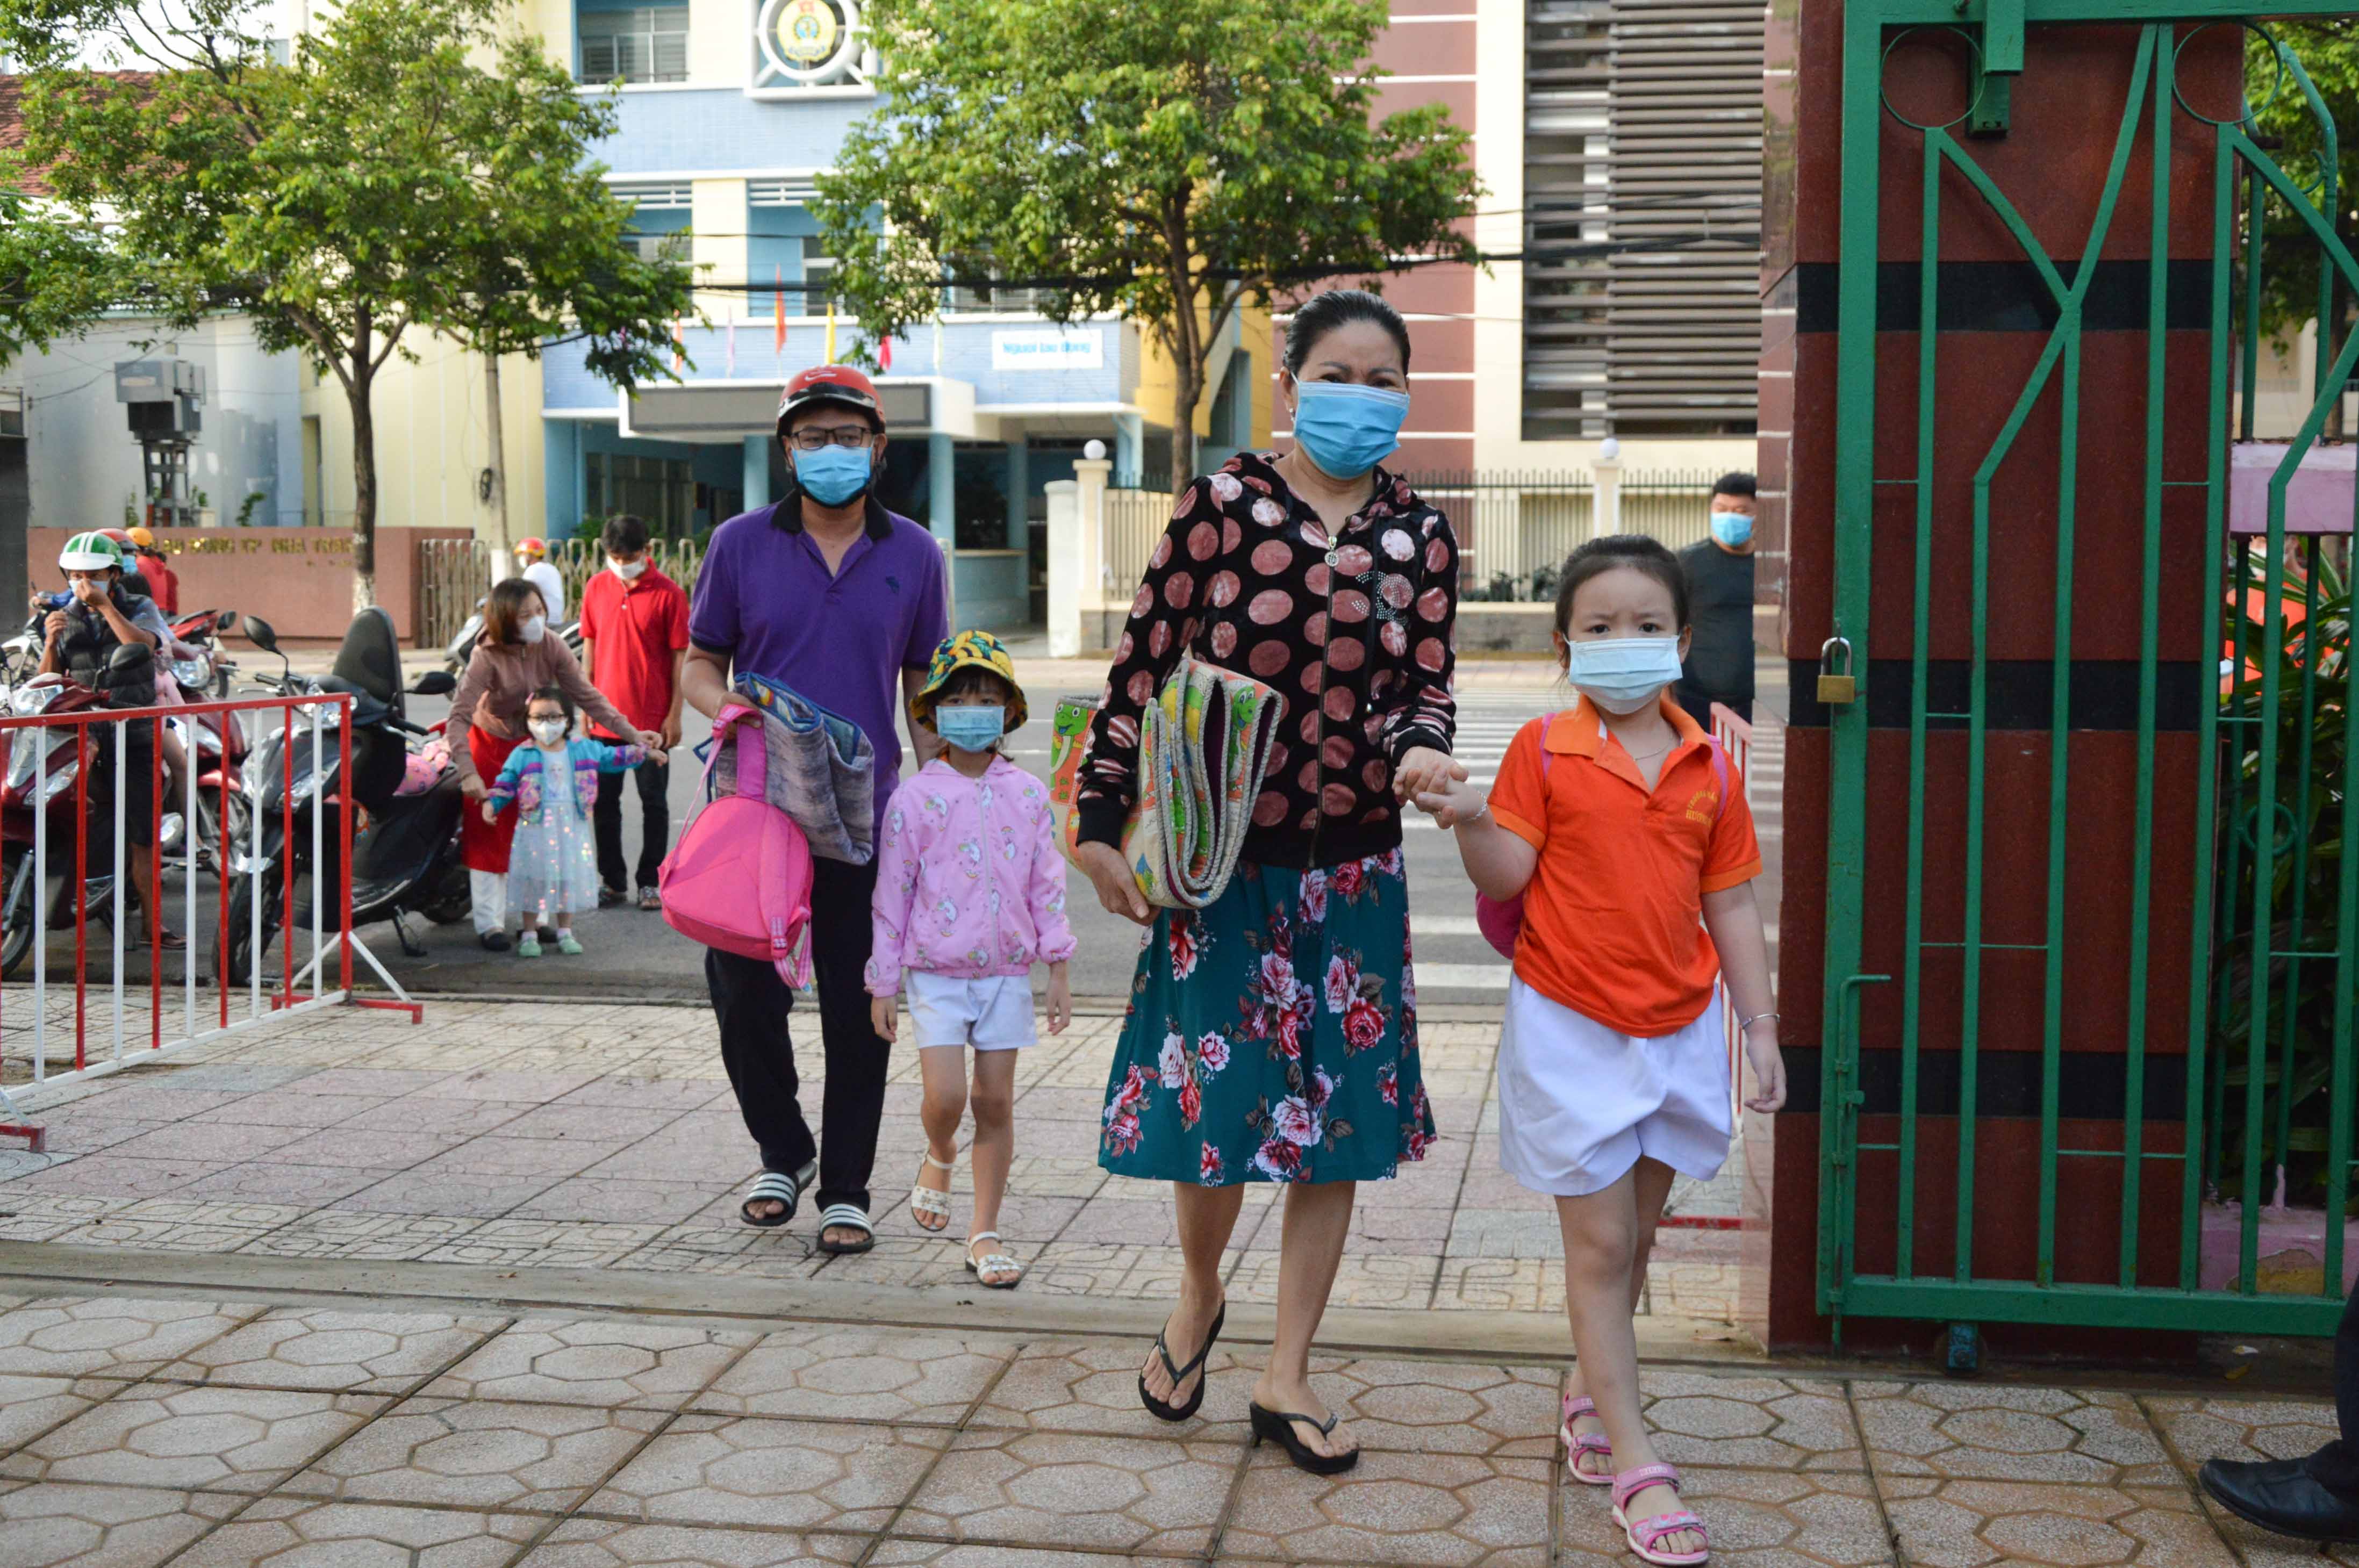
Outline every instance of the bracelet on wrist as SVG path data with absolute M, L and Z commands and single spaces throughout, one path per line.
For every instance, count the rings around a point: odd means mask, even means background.
M 1767 1021 L 1777 1021 L 1781 1015 L 1775 1011 L 1766 1011 L 1740 1019 L 1739 1026 L 1740 1033 L 1748 1031 L 1754 1024 Z

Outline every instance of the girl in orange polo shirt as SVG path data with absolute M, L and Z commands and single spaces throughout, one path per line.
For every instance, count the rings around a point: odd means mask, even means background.
M 1756 1088 L 1749 1108 L 1773 1113 L 1786 1098 L 1763 928 L 1750 883 L 1762 869 L 1748 808 L 1723 752 L 1669 696 L 1689 641 L 1686 582 L 1673 556 L 1651 538 L 1621 535 L 1588 542 L 1568 559 L 1557 604 L 1555 646 L 1582 700 L 1574 709 L 1527 723 L 1511 744 L 1490 795 L 1462 782 L 1418 796 L 1418 804 L 1455 833 L 1468 873 L 1483 894 L 1523 903 L 1499 1059 L 1502 1163 L 1523 1184 L 1555 1197 L 1565 1247 L 1568 1310 L 1580 1364 L 1564 1399 L 1565 1436 L 1573 1476 L 1613 1488 L 1614 1514 L 1635 1552 L 1650 1563 L 1684 1566 L 1707 1560 L 1704 1524 L 1679 1505 L 1677 1470 L 1657 1461 L 1640 1411 L 1633 1316 L 1649 1248 L 1676 1173 L 1709 1180 L 1723 1163 L 1732 1136 L 1725 1029 L 1716 983 L 1738 1012 Z

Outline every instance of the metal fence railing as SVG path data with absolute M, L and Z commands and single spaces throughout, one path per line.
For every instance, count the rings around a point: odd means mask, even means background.
M 458 633 L 493 582 L 489 546 L 481 539 L 430 539 L 419 541 L 417 634 L 422 646 L 445 647 Z
M 1709 537 L 1709 502 L 1716 472 L 1698 470 L 1625 473 L 1613 492 L 1603 491 L 1594 474 L 1582 470 L 1527 472 L 1486 470 L 1408 474 L 1419 494 L 1449 515 L 1462 550 L 1461 596 L 1467 600 L 1546 600 L 1553 596 L 1563 560 L 1574 548 L 1607 527 L 1655 537 L 1675 550 Z M 1171 499 L 1165 490 L 1117 486 L 1105 491 L 1105 589 L 1118 596 L 1136 585 L 1170 516 Z

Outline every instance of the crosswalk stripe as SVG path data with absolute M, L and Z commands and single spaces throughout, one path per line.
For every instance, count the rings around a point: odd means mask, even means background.
M 1431 989 L 1448 989 L 1506 991 L 1512 975 L 1512 968 L 1506 963 L 1432 963 L 1419 961 L 1414 963 L 1414 974 L 1420 991 Z

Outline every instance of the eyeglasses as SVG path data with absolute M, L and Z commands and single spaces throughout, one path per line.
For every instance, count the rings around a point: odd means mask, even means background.
M 873 432 L 864 427 L 808 428 L 795 432 L 790 438 L 797 449 L 806 452 L 818 452 L 832 445 L 850 449 L 867 446 L 873 438 Z

